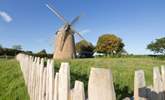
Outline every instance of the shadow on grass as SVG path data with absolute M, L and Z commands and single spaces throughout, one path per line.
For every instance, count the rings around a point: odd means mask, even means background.
M 87 98 L 88 96 L 87 95 L 88 93 L 87 88 L 88 90 L 88 85 L 89 75 L 85 74 L 81 74 L 73 71 L 71 69 L 70 73 L 71 79 L 71 84 L 70 84 L 72 89 L 73 88 L 74 88 L 75 81 L 78 80 L 83 82 L 84 84 L 85 94 Z M 129 87 L 127 86 L 121 87 L 120 84 L 115 84 L 114 82 L 114 84 L 116 95 L 117 100 L 121 100 L 126 97 L 132 97 L 133 95 L 133 91 L 129 90 Z M 60 63 L 55 63 L 55 72 L 58 72 L 60 67 Z
M 126 97 L 132 97 L 133 95 L 133 91 L 129 90 L 129 87 L 128 86 L 120 87 L 120 84 L 115 84 L 114 82 L 114 84 L 116 95 L 117 100 L 121 100 Z

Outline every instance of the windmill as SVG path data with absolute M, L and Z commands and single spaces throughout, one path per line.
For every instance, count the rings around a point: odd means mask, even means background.
M 46 7 L 54 13 L 64 24 L 56 33 L 55 46 L 53 57 L 55 59 L 72 59 L 76 57 L 75 43 L 74 34 L 76 34 L 81 38 L 84 40 L 85 40 L 81 34 L 74 30 L 73 25 L 79 20 L 80 16 L 75 17 L 71 22 L 70 24 L 59 12 L 57 12 L 59 11 L 52 6 L 47 4 L 46 3 Z

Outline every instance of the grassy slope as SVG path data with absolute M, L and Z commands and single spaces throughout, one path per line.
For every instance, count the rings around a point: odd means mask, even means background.
M 145 71 L 145 75 L 147 83 L 147 84 L 151 85 L 152 83 L 152 68 L 155 66 L 165 65 L 165 61 L 147 57 L 145 58 L 102 58 L 84 59 L 79 59 L 68 61 L 70 62 L 71 70 L 71 74 L 72 88 L 75 80 L 80 80 L 84 82 L 85 83 L 85 87 L 87 90 L 87 85 L 88 77 L 90 72 L 90 68 L 93 67 L 100 67 L 109 68 L 112 70 L 116 93 L 117 94 L 117 98 L 120 99 L 126 96 L 128 96 L 132 95 L 134 82 L 134 71 L 138 69 L 142 69 Z M 55 67 L 59 66 L 59 61 L 57 61 Z
M 147 84 L 151 84 L 152 82 L 152 67 L 156 66 L 165 65 L 165 61 L 151 58 L 96 58 L 98 59 L 95 58 L 91 59 L 80 59 L 70 60 L 71 72 L 71 73 L 72 88 L 75 80 L 80 80 L 84 82 L 86 90 L 87 88 L 88 79 L 91 67 L 100 67 L 109 68 L 112 70 L 115 84 L 115 88 L 118 99 L 131 95 L 133 89 L 134 71 L 137 69 L 144 69 L 146 76 Z M 0 100 L 28 100 L 29 98 L 27 94 L 27 92 L 26 87 L 25 87 L 23 78 L 18 62 L 15 61 L 17 60 L 8 60 L 0 59 Z M 56 71 L 58 71 L 60 63 L 59 61 L 55 61 Z
M 28 97 L 26 88 L 24 82 L 23 78 L 18 62 L 15 60 L 10 60 L 0 59 L 0 100 L 29 100 L 29 97 Z

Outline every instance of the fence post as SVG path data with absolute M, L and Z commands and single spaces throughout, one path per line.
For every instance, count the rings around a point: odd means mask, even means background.
M 109 69 L 97 68 L 92 68 L 90 74 L 88 86 L 88 95 L 89 100 L 116 100 L 116 98 L 114 88 L 113 82 L 112 75 L 111 71 Z
M 39 74 L 39 98 L 37 99 L 42 100 L 42 89 L 43 79 L 44 65 L 44 59 L 42 57 L 39 67 L 40 65 Z
M 144 72 L 143 70 L 137 70 L 139 71 L 135 71 L 134 82 L 134 100 L 146 100 L 146 89 L 145 85 L 146 87 Z
M 46 73 L 47 71 L 46 76 L 46 99 L 44 100 L 49 100 L 49 71 L 47 66 L 46 69 L 47 70 Z
M 59 95 L 59 100 L 69 100 L 69 98 L 70 92 L 69 94 L 70 90 L 70 71 L 69 64 L 67 63 L 62 63 L 59 71 L 59 89 L 58 87 Z
M 160 92 L 163 92 L 163 84 L 162 79 L 159 68 L 158 67 L 154 67 L 153 72 L 153 84 L 154 92 L 156 92 L 152 94 L 154 94 L 154 98 L 158 100 L 163 100 L 163 94 Z
M 165 84 L 165 66 L 162 65 L 161 67 L 161 71 L 162 79 L 163 84 Z M 163 91 L 165 91 L 165 85 L 163 88 Z
M 39 82 L 40 75 L 39 71 L 40 73 L 40 62 L 41 58 L 38 57 L 37 59 L 36 68 L 36 87 L 35 100 L 38 100 L 39 98 L 39 88 L 40 82 L 39 84 L 40 80 Z
M 56 73 L 54 85 L 54 100 L 58 100 L 58 96 L 59 92 L 58 94 L 59 82 L 59 73 Z
M 71 98 L 73 98 L 70 100 L 85 100 L 84 86 L 83 82 L 77 81 L 75 81 L 75 85 L 73 91 L 72 89 L 72 94 Z
M 40 100 L 46 100 L 46 81 L 47 73 L 47 69 L 46 66 L 43 70 L 43 74 L 42 87 L 42 92 L 41 90 L 42 94 L 42 99 Z
M 48 84 L 48 88 L 49 100 L 53 100 L 54 88 L 54 65 L 53 60 L 48 60 L 47 63 L 48 72 L 49 76 L 48 74 L 48 79 L 49 83 Z

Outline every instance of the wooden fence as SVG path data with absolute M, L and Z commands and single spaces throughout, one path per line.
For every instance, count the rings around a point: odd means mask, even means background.
M 135 100 L 165 100 L 165 67 L 163 66 L 161 66 L 161 71 L 160 73 L 159 67 L 154 67 L 153 70 L 153 85 L 149 86 L 146 86 L 144 71 L 142 70 L 135 71 L 134 86 L 134 96 Z
M 23 54 L 18 54 L 16 58 L 20 63 L 21 69 L 22 70 L 26 86 L 27 86 L 29 95 L 30 96 L 30 100 L 116 100 L 116 96 L 114 88 L 112 74 L 110 69 L 98 68 L 91 68 L 88 85 L 88 96 L 85 96 L 84 90 L 84 86 L 83 82 L 79 81 L 75 81 L 75 84 L 73 89 L 70 88 L 70 68 L 68 63 L 63 63 L 61 64 L 59 72 L 55 73 L 53 60 L 51 59 L 46 60 L 46 65 L 44 62 L 45 60 L 42 58 L 34 57 Z M 139 70 L 135 71 L 134 82 L 134 100 L 165 100 L 165 68 L 163 65 L 161 68 L 161 74 L 158 67 L 153 68 L 153 86 L 146 86 L 145 79 L 144 71 L 143 70 Z M 131 100 L 128 98 L 124 100 Z
M 45 66 L 43 58 L 34 57 L 22 54 L 18 54 L 16 58 L 20 63 L 21 68 L 28 91 L 30 98 L 30 100 L 87 100 L 87 96 L 85 96 L 84 89 L 84 84 L 80 81 L 75 81 L 75 85 L 73 89 L 70 89 L 70 68 L 68 63 L 63 63 L 61 64 L 59 72 L 55 73 L 54 68 L 53 60 L 50 59 L 46 60 L 47 64 Z M 88 100 L 116 100 L 116 98 L 113 83 L 112 74 L 110 70 L 109 69 L 99 68 L 92 68 L 90 74 L 88 86 Z

